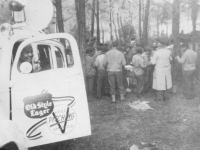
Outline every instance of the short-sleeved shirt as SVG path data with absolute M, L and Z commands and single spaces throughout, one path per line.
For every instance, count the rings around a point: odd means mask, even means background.
M 182 67 L 184 71 L 195 70 L 196 68 L 197 54 L 196 52 L 190 49 L 187 49 L 183 54 L 181 58 L 177 60 L 181 63 L 182 63 Z
M 97 56 L 95 63 L 95 65 L 98 69 L 99 70 L 105 70 L 104 66 L 103 65 L 103 61 L 105 54 L 100 54 L 102 55 Z

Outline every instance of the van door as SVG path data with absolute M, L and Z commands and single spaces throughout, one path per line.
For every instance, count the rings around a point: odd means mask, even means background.
M 24 133 L 27 145 L 27 147 L 31 147 L 80 137 L 90 135 L 91 133 L 90 120 L 83 75 L 78 48 L 75 40 L 70 34 L 59 33 L 55 34 L 44 35 L 25 40 L 20 45 L 17 51 L 13 65 L 11 79 L 12 111 L 12 120 L 18 125 L 19 129 Z M 66 59 L 71 57 L 73 59 Z M 24 53 L 26 49 L 27 53 Z

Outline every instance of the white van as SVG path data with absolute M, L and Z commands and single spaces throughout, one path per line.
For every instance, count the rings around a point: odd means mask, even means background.
M 45 34 L 39 30 L 32 27 L 26 21 L 22 23 L 17 23 L 11 26 L 7 24 L 2 24 L 0 28 L 0 120 L 11 120 L 23 134 L 25 146 L 31 147 L 56 142 L 90 135 L 91 133 L 90 119 L 83 75 L 78 47 L 74 38 L 70 35 L 66 33 Z M 49 4 L 53 6 L 51 0 L 29 0 L 29 2 L 35 5 Z M 39 11 L 37 8 L 35 10 Z

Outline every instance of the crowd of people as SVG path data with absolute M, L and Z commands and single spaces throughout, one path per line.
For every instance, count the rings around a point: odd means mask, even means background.
M 195 97 L 194 90 L 194 81 L 197 65 L 197 53 L 189 48 L 188 43 L 181 43 L 182 56 L 180 58 L 179 56 L 175 57 L 173 53 L 173 46 L 169 46 L 164 43 L 158 43 L 151 47 L 144 47 L 140 44 L 133 40 L 129 44 L 124 46 L 119 46 L 117 42 L 113 42 L 111 46 L 105 45 L 96 46 L 94 45 L 89 45 L 86 50 L 86 87 L 88 96 L 96 97 L 100 100 L 103 96 L 111 97 L 111 102 L 114 103 L 116 102 L 116 97 L 120 96 L 119 97 L 121 101 L 125 100 L 127 93 L 134 92 L 139 99 L 146 93 L 151 91 L 155 91 L 155 101 L 170 100 L 169 92 L 173 85 L 172 82 L 172 59 L 182 64 L 182 72 L 184 83 L 184 95 L 187 99 L 191 99 Z

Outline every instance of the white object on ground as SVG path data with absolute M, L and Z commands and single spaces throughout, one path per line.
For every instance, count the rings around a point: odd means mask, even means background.
M 141 100 L 133 102 L 132 103 L 128 103 L 129 106 L 134 109 L 139 110 L 145 110 L 154 109 L 150 107 L 148 103 L 150 102 L 148 101 L 139 101 Z
M 138 146 L 136 145 L 132 145 L 130 148 L 130 150 L 139 150 Z

